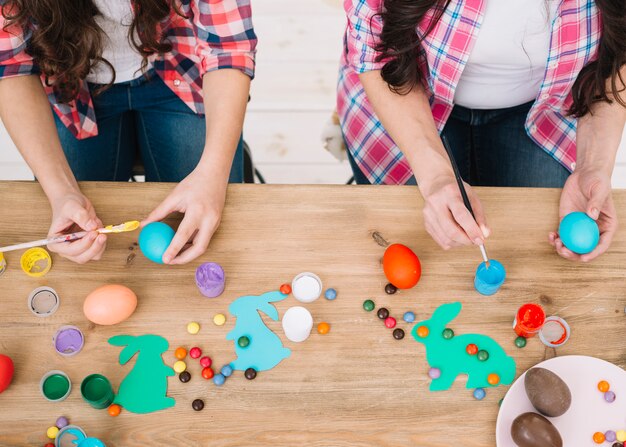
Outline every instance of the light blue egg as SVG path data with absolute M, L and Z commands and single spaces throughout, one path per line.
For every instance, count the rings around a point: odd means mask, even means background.
M 139 236 L 139 246 L 143 254 L 150 260 L 156 263 L 163 264 L 162 257 L 169 246 L 176 232 L 167 224 L 160 222 L 154 222 L 145 226 L 142 230 Z
M 584 254 L 589 253 L 595 249 L 598 244 L 600 235 L 598 226 L 596 222 L 586 214 L 582 212 L 572 212 L 564 217 L 559 226 L 559 236 L 565 247 L 577 254 Z

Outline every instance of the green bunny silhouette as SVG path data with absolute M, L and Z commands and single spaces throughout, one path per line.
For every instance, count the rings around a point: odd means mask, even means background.
M 110 344 L 116 346 L 127 346 L 120 352 L 120 364 L 124 365 L 138 353 L 135 365 L 122 382 L 114 402 L 120 405 L 128 411 L 135 413 L 148 413 L 172 407 L 175 405 L 175 400 L 167 396 L 167 377 L 176 375 L 172 368 L 164 364 L 161 356 L 163 352 L 167 351 L 169 344 L 167 340 L 161 336 L 148 334 L 139 336 L 123 335 L 114 336 L 108 340 Z

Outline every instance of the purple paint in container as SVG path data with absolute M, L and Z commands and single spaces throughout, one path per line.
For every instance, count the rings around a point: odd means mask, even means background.
M 84 337 L 80 329 L 75 326 L 63 326 L 57 330 L 57 331 L 53 338 L 53 342 L 55 349 L 59 354 L 67 357 L 75 355 L 81 351 L 84 345 Z
M 212 298 L 217 297 L 223 293 L 225 285 L 225 274 L 223 269 L 219 264 L 211 262 L 201 264 L 197 269 L 195 276 L 196 284 L 200 291 L 205 297 Z

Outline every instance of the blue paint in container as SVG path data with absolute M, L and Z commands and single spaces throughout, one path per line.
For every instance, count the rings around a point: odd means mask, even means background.
M 491 259 L 489 269 L 484 262 L 478 266 L 474 282 L 475 288 L 480 294 L 489 296 L 495 294 L 500 288 L 504 282 L 506 277 L 506 271 L 503 265 L 499 261 Z

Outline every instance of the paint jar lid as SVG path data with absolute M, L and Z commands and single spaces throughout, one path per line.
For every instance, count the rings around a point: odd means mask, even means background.
M 551 316 L 546 318 L 544 323 L 539 332 L 539 338 L 544 345 L 550 347 L 559 347 L 565 344 L 569 339 L 571 331 L 568 323 L 563 319 L 557 316 Z
M 28 295 L 28 309 L 35 315 L 41 317 L 47 317 L 53 314 L 59 308 L 60 300 L 58 293 L 50 287 L 44 286 L 35 289 Z
M 70 325 L 65 325 L 58 329 L 53 337 L 53 345 L 55 349 L 60 355 L 68 357 L 73 356 L 80 352 L 84 345 L 84 336 L 78 327 Z
M 309 272 L 304 272 L 297 275 L 292 282 L 292 295 L 299 301 L 305 303 L 313 302 L 321 296 L 323 289 L 321 279 L 313 273 Z
M 52 259 L 49 253 L 41 247 L 35 247 L 24 252 L 21 257 L 20 264 L 23 271 L 28 275 L 32 277 L 41 277 L 48 273 L 52 265 Z
M 58 433 L 55 439 L 55 447 L 76 447 L 77 445 L 74 441 L 78 441 L 79 446 L 81 440 L 84 440 L 87 436 L 83 429 L 77 426 L 73 425 L 68 425 L 62 428 Z
M 69 395 L 71 391 L 71 382 L 67 374 L 62 371 L 56 370 L 52 370 L 43 375 L 40 384 L 40 390 L 42 394 L 48 401 L 57 402 L 65 400 Z

